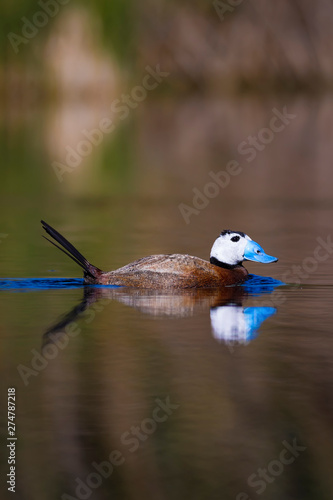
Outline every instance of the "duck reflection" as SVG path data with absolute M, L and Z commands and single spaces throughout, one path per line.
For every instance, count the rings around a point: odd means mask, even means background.
M 220 306 L 211 308 L 210 315 L 212 330 L 214 338 L 220 342 L 224 342 L 228 344 L 246 344 L 258 336 L 258 331 L 262 323 L 271 316 L 276 313 L 276 308 L 270 307 L 250 307 L 244 308 L 243 306 L 234 304 L 227 304 L 229 305 Z
M 46 331 L 43 337 L 43 346 L 53 343 L 69 328 L 71 324 L 81 317 L 86 316 L 86 322 L 90 322 L 98 310 L 102 310 L 104 306 L 112 299 L 139 310 L 143 313 L 158 317 L 177 318 L 192 316 L 201 311 L 210 310 L 210 317 L 213 337 L 218 341 L 228 344 L 246 344 L 255 338 L 258 334 L 260 327 L 265 320 L 276 313 L 276 308 L 259 306 L 243 307 L 244 300 L 250 296 L 258 296 L 271 293 L 281 282 L 273 280 L 268 283 L 266 278 L 261 285 L 256 281 L 256 286 L 240 286 L 224 287 L 220 289 L 193 289 L 178 291 L 164 291 L 137 289 L 120 287 L 84 287 L 84 293 L 82 301 L 53 326 Z
M 78 345 L 73 346 L 74 358 L 69 351 L 66 356 L 58 356 L 45 371 L 45 405 L 49 412 L 57 464 L 61 471 L 64 483 L 63 491 L 71 491 L 73 496 L 79 478 L 83 480 L 96 470 L 91 463 L 102 463 L 112 450 L 120 450 L 126 458 L 126 465 L 115 470 L 105 486 L 105 496 L 101 490 L 96 490 L 95 498 L 106 498 L 118 493 L 119 484 L 126 484 L 131 491 L 127 498 L 142 498 L 167 499 L 164 482 L 159 480 L 164 470 L 168 471 L 171 463 L 188 454 L 195 461 L 199 437 L 200 450 L 216 468 L 220 478 L 220 464 L 224 462 L 224 448 L 217 444 L 216 436 L 224 435 L 233 444 L 228 447 L 226 463 L 230 460 L 229 449 L 236 461 L 238 456 L 232 447 L 238 439 L 246 440 L 242 425 L 243 415 L 249 422 L 265 404 L 260 404 L 260 393 L 251 386 L 252 374 L 242 356 L 230 356 L 228 352 L 232 352 L 229 332 L 238 332 L 237 338 L 242 339 L 241 332 L 244 327 L 239 316 L 249 317 L 248 310 L 260 311 L 261 307 L 246 307 L 248 299 L 271 293 L 272 290 L 248 290 L 244 285 L 211 290 L 189 290 L 178 292 L 99 287 L 84 287 L 82 300 L 44 334 L 45 359 L 49 345 L 67 345 L 69 332 L 78 329 L 85 323 L 93 323 L 95 316 L 113 301 L 119 302 L 120 316 L 125 315 L 127 305 L 140 311 L 134 318 L 142 313 L 163 319 L 152 326 L 152 335 L 143 320 L 144 339 L 139 335 L 123 335 L 125 330 L 114 329 L 114 335 L 109 335 L 108 322 L 112 322 L 111 312 L 96 333 L 96 340 L 91 338 L 81 339 L 82 352 L 76 356 Z M 120 439 L 124 434 L 147 421 L 156 398 L 170 398 L 171 404 L 180 405 L 179 413 L 157 428 L 156 433 L 147 439 L 135 453 L 128 452 Z M 216 351 L 216 342 L 208 337 L 191 337 L 188 329 L 180 328 L 175 333 L 170 326 L 172 322 L 178 324 L 177 318 L 203 317 L 208 319 L 210 312 L 214 338 L 225 344 Z M 263 320 L 259 314 L 252 323 L 254 331 Z M 243 470 L 237 473 L 237 481 L 246 476 Z M 155 335 L 155 330 L 159 333 L 167 332 L 167 337 Z M 129 322 L 129 332 L 133 323 L 133 316 Z M 144 481 L 138 483 L 137 477 L 143 477 Z M 163 462 L 159 462 L 158 456 L 163 456 Z

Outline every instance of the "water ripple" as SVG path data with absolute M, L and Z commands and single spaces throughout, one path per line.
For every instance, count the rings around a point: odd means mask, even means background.
M 33 291 L 40 290 L 72 288 L 80 288 L 84 286 L 84 280 L 79 278 L 74 279 L 58 278 L 33 278 L 27 279 L 18 278 L 14 279 L 0 279 L 0 291 Z

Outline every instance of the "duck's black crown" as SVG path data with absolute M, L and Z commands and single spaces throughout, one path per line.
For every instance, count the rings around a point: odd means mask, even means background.
M 245 237 L 246 236 L 244 232 L 229 230 L 231 229 L 226 229 L 228 230 L 224 230 L 221 232 L 221 236 L 223 236 L 227 234 L 234 234 L 232 233 L 239 234 L 241 237 Z

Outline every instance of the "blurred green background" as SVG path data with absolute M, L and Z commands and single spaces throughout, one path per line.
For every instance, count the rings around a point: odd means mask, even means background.
M 124 235 L 124 224 L 129 233 L 142 225 L 149 233 L 147 243 L 142 252 L 182 250 L 181 235 L 186 243 L 196 225 L 195 235 L 202 234 L 213 219 L 205 244 L 205 256 L 215 232 L 226 225 L 250 232 L 259 230 L 261 218 L 268 222 L 280 242 L 279 227 L 292 217 L 284 196 L 320 201 L 321 207 L 331 199 L 330 134 L 332 107 L 331 21 L 333 6 L 327 1 L 312 2 L 286 1 L 277 2 L 170 2 L 145 0 L 138 5 L 128 1 L 96 2 L 36 2 L 26 1 L 7 3 L 0 21 L 3 38 L 0 75 L 3 106 L 0 120 L 1 174 L 1 198 L 0 233 L 11 235 L 2 244 L 3 274 L 13 276 L 46 274 L 39 262 L 41 255 L 38 222 L 41 217 L 63 229 L 85 228 L 95 243 L 103 235 L 99 248 L 104 262 L 112 268 L 112 259 L 107 257 L 111 244 L 116 246 Z M 211 171 L 221 171 L 232 158 L 242 163 L 243 173 L 237 177 L 197 215 L 191 215 L 191 224 L 187 225 L 179 209 L 181 202 L 192 207 L 193 188 L 203 190 Z M 238 151 L 240 143 L 268 125 L 274 106 L 281 111 L 287 105 L 288 112 L 297 114 L 287 131 L 277 134 L 249 165 Z M 98 145 L 90 145 L 90 153 L 81 157 L 76 167 L 70 166 L 58 178 L 55 163 L 65 165 L 68 151 L 77 150 L 86 137 L 83 131 L 92 132 L 105 119 L 114 121 L 114 131 L 104 134 Z M 119 104 L 140 85 L 147 74 L 147 66 L 167 74 L 143 99 L 139 91 L 138 100 L 130 103 L 125 114 L 119 112 Z M 149 235 L 165 223 L 176 242 L 159 249 Z M 244 202 L 249 210 L 235 215 Z M 122 253 L 130 249 L 127 242 L 122 245 Z M 305 220 L 297 214 L 296 226 Z M 327 227 L 327 219 L 319 222 Z

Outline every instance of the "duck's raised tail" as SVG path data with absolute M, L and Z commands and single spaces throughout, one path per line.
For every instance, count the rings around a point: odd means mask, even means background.
M 104 272 L 98 268 L 90 263 L 72 244 L 57 231 L 48 224 L 45 221 L 41 220 L 42 226 L 45 231 L 57 242 L 62 246 L 60 246 L 44 236 L 43 237 L 77 263 L 84 271 L 84 278 L 89 282 L 98 282 L 99 278 Z

